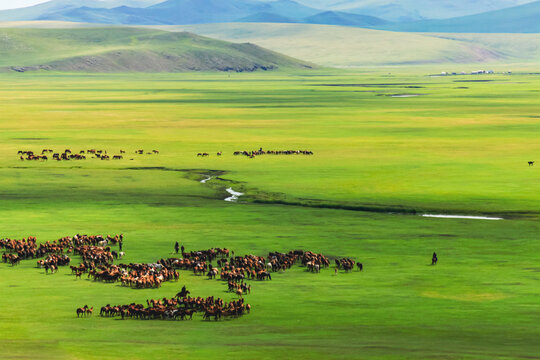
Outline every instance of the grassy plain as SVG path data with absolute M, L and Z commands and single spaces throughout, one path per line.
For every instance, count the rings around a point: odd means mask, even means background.
M 46 73 L 0 75 L 0 187 L 0 226 L 2 238 L 35 235 L 43 242 L 76 233 L 125 233 L 127 261 L 153 261 L 169 255 L 176 239 L 192 250 L 226 246 L 240 254 L 304 248 L 335 256 L 350 256 L 364 263 L 365 272 L 334 275 L 331 269 L 314 276 L 297 267 L 265 283 L 253 282 L 253 293 L 247 297 L 254 311 L 241 319 L 219 322 L 124 321 L 104 318 L 77 319 L 74 310 L 78 306 L 137 302 L 175 294 L 184 283 L 195 295 L 228 297 L 226 285 L 182 272 L 180 283 L 168 283 L 158 290 L 134 290 L 115 285 L 74 279 L 64 268 L 56 275 L 46 275 L 29 261 L 15 268 L 0 263 L 0 343 L 3 359 L 169 359 L 175 357 L 252 359 L 256 358 L 477 359 L 528 359 L 539 356 L 538 299 L 539 172 L 526 161 L 539 158 L 537 74 L 489 75 L 481 77 L 425 77 L 431 69 L 416 69 L 406 74 L 334 72 L 251 74 L 174 74 L 75 75 Z M 107 148 L 111 154 L 120 150 L 159 149 L 161 155 L 128 156 L 123 161 L 20 162 L 16 150 L 50 148 L 57 149 Z M 390 207 L 420 211 L 503 215 L 507 221 L 483 221 L 423 218 L 418 216 L 259 203 L 255 200 L 338 206 Z M 242 203 L 224 203 L 224 182 L 198 183 L 207 169 L 223 170 L 234 188 L 247 193 Z M 232 151 L 262 147 L 270 149 L 306 148 L 315 151 L 315 156 L 233 157 Z M 436 267 L 429 266 L 432 251 L 438 251 L 440 261 Z M 422 97 L 394 98 L 396 94 L 418 94 Z M 210 158 L 196 158 L 196 152 L 211 152 Z M 223 150 L 221 159 L 213 154 Z

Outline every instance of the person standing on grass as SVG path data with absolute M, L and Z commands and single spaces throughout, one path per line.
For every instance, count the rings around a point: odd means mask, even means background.
M 436 265 L 438 260 L 436 252 L 434 252 L 432 258 L 432 265 Z
M 121 253 L 123 246 L 123 234 L 121 234 L 120 237 L 118 244 L 119 244 L 119 250 Z
M 175 253 L 178 254 L 180 247 L 179 243 L 178 242 L 177 240 L 174 247 L 175 251 Z

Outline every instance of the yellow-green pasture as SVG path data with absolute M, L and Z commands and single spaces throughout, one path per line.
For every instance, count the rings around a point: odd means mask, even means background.
M 537 167 L 529 167 L 526 162 L 540 159 L 538 75 L 528 74 L 435 77 L 422 75 L 417 68 L 415 75 L 368 73 L 263 74 L 103 75 L 23 74 L 3 75 L 0 89 L 2 112 L 1 126 L 0 165 L 9 168 L 24 166 L 39 169 L 73 167 L 108 169 L 123 167 L 165 167 L 177 169 L 212 169 L 229 171 L 227 178 L 245 182 L 244 188 L 254 194 L 260 191 L 270 193 L 260 197 L 294 200 L 315 199 L 330 203 L 373 206 L 394 206 L 417 210 L 466 213 L 537 214 L 540 209 L 540 174 Z M 22 149 L 39 150 L 45 147 L 56 149 L 106 148 L 111 155 L 121 149 L 131 152 L 139 148 L 161 150 L 160 156 L 132 156 L 118 162 L 91 161 L 64 163 L 31 163 L 18 161 L 17 151 Z M 310 149 L 315 156 L 264 156 L 253 159 L 232 156 L 233 151 L 260 149 Z M 202 160 L 195 155 L 206 151 L 212 155 Z M 412 97 L 395 97 L 391 95 L 421 95 Z M 216 157 L 218 150 L 225 155 Z
M 322 252 L 333 258 L 347 256 L 364 263 L 364 271 L 334 274 L 333 267 L 315 275 L 298 266 L 265 282 L 251 282 L 254 291 L 245 298 L 254 308 L 250 315 L 228 321 L 204 322 L 198 314 L 192 321 L 146 321 L 99 318 L 77 319 L 75 309 L 86 304 L 97 309 L 106 304 L 124 304 L 175 295 L 184 283 L 194 295 L 233 298 L 224 283 L 182 271 L 179 283 L 167 283 L 160 289 L 139 290 L 82 279 L 77 281 L 67 268 L 48 276 L 31 259 L 15 267 L 0 263 L 0 359 L 215 359 L 530 359 L 538 356 L 539 229 L 539 164 L 529 168 L 526 161 L 539 159 L 538 76 L 527 74 L 442 77 L 428 77 L 417 70 L 412 74 L 323 72 L 319 73 L 126 75 L 5 74 L 0 77 L 0 221 L 1 237 L 37 236 L 40 242 L 78 233 L 125 234 L 126 262 L 148 262 L 170 256 L 176 240 L 190 250 L 224 246 L 240 254 L 301 249 Z M 124 160 L 103 160 L 30 162 L 18 160 L 17 150 L 104 148 L 111 156 L 125 150 Z M 330 209 L 323 206 L 477 214 L 497 214 L 507 219 L 499 221 L 424 218 L 412 215 Z M 314 156 L 265 156 L 252 158 L 231 155 L 234 150 L 259 149 L 310 149 Z M 226 185 L 247 193 L 239 203 L 224 203 Z M 226 172 L 205 184 L 198 183 L 210 169 Z M 135 149 L 160 150 L 160 155 L 134 155 Z M 439 265 L 430 266 L 433 250 L 439 254 Z M 321 208 L 276 204 L 272 201 L 317 206 Z M 199 152 L 211 153 L 207 158 L 196 157 Z M 409 94 L 418 97 L 390 97 Z

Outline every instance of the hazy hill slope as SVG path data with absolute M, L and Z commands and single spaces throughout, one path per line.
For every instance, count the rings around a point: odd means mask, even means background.
M 237 22 L 270 23 L 295 23 L 299 21 L 279 15 L 265 12 L 254 14 L 237 20 Z
M 479 34 L 475 35 L 459 34 L 430 34 L 402 33 L 336 26 L 301 24 L 209 24 L 201 25 L 160 27 L 169 30 L 183 30 L 230 41 L 244 42 L 248 41 L 293 57 L 300 58 L 322 65 L 345 67 L 420 64 L 451 64 L 540 62 L 540 37 L 533 34 Z
M 169 32 L 147 29 L 121 28 L 89 28 L 85 29 L 0 29 L 0 67 L 5 70 L 26 71 L 41 69 L 61 71 L 112 72 L 139 71 L 148 72 L 213 71 L 243 71 L 270 70 L 280 68 L 310 68 L 310 64 L 264 49 L 252 44 L 235 44 L 207 38 L 184 32 Z
M 363 27 L 380 25 L 388 23 L 387 21 L 371 16 L 351 14 L 343 12 L 335 11 L 327 11 L 306 18 L 301 22 L 312 24 L 320 24 L 333 25 L 350 26 Z
M 425 32 L 445 32 L 468 33 L 540 33 L 540 0 L 535 2 L 506 9 L 488 12 L 480 14 L 443 20 L 428 20 L 409 23 L 404 23 L 384 25 L 377 28 L 398 31 Z

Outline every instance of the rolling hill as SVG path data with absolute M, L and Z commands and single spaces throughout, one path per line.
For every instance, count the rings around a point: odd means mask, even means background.
M 183 32 L 168 32 L 150 29 L 120 28 L 107 28 L 66 29 L 0 29 L 0 67 L 5 71 L 16 71 L 21 72 L 39 70 L 82 72 L 171 72 L 194 71 L 237 71 L 274 70 L 280 68 L 296 68 L 309 69 L 313 65 L 262 48 L 253 44 L 234 44 Z
M 237 22 L 243 22 L 264 23 L 294 23 L 298 22 L 297 20 L 272 13 L 262 12 L 261 13 L 257 13 L 237 20 Z
M 540 33 L 540 0 L 530 3 L 506 9 L 487 12 L 480 14 L 441 20 L 429 20 L 406 23 L 392 24 L 384 25 L 376 28 L 387 30 L 415 32 L 443 32 L 466 33 Z
M 337 67 L 355 67 L 389 65 L 442 64 L 452 64 L 452 69 L 463 70 L 459 64 L 479 64 L 540 63 L 540 37 L 535 34 L 435 34 L 401 33 L 349 27 L 303 24 L 265 24 L 231 23 L 229 24 L 210 24 L 186 26 L 166 26 L 157 28 L 174 31 L 187 31 L 224 40 L 236 42 L 251 42 L 275 51 L 322 65 Z
M 336 11 L 327 11 L 305 18 L 302 22 L 310 24 L 338 25 L 345 26 L 366 27 L 387 24 L 388 22 L 379 18 L 363 15 L 359 15 Z

